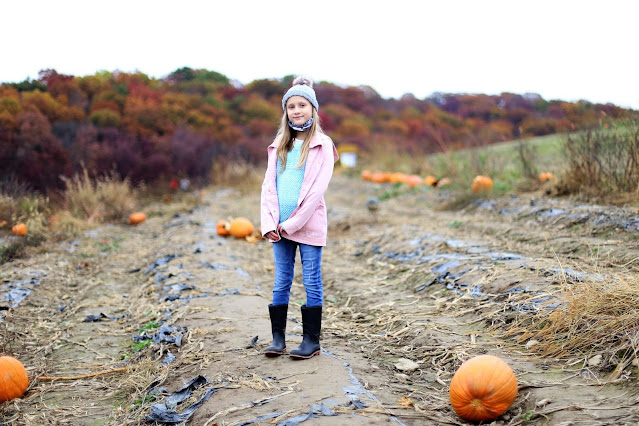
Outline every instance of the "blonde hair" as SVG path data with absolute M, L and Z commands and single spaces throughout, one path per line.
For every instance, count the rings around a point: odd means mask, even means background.
M 288 116 L 286 111 L 283 112 L 278 131 L 275 138 L 278 143 L 277 150 L 277 155 L 283 165 L 280 173 L 283 172 L 287 165 L 287 153 L 293 148 L 295 139 L 297 132 L 290 128 L 288 124 Z M 297 167 L 300 168 L 306 161 L 310 147 L 310 142 L 317 132 L 323 133 L 320 123 L 320 119 L 316 109 L 312 106 L 312 112 L 313 122 L 306 134 L 301 149 L 300 159 Z

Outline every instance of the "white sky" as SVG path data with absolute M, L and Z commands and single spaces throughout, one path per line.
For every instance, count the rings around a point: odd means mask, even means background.
M 289 74 L 308 74 L 316 81 L 324 80 L 341 85 L 369 85 L 386 98 L 412 93 L 421 99 L 435 92 L 496 94 L 536 92 L 546 99 L 583 100 L 639 109 L 639 26 L 639 0 L 533 0 L 421 0 L 324 0 L 306 1 L 254 0 L 249 1 L 129 0 L 90 1 L 8 0 L 0 7 L 0 82 L 14 82 L 36 77 L 40 69 L 53 68 L 62 73 L 83 76 L 102 70 L 141 71 L 153 77 L 163 77 L 183 66 L 213 70 L 245 84 L 259 78 L 280 78 Z

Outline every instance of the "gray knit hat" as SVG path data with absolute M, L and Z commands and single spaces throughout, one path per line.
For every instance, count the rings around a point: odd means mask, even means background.
M 294 79 L 292 87 L 287 91 L 282 100 L 282 107 L 284 111 L 286 108 L 286 103 L 289 98 L 293 96 L 299 96 L 303 97 L 309 101 L 318 112 L 319 110 L 319 105 L 317 101 L 315 92 L 312 87 L 313 85 L 312 81 L 309 77 L 305 76 L 300 76 Z

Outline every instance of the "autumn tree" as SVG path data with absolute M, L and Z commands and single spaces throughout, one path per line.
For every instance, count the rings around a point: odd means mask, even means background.
M 70 176 L 71 166 L 67 152 L 51 132 L 51 125 L 45 116 L 38 111 L 24 111 L 17 116 L 19 129 L 13 153 L 9 162 L 9 169 L 20 179 L 31 184 L 35 189 L 42 190 L 52 187 L 62 187 L 60 176 Z

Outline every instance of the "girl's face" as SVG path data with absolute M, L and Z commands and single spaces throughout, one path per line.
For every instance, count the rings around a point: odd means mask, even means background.
M 307 121 L 312 117 L 312 110 L 313 108 L 309 101 L 303 97 L 299 96 L 293 96 L 287 100 L 286 106 L 286 110 L 288 118 L 292 123 L 299 126 L 303 124 Z

